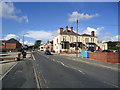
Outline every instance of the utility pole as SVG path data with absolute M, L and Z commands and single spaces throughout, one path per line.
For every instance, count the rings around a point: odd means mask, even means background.
M 76 57 L 78 57 L 78 20 L 77 18 L 76 30 Z
M 24 47 L 24 35 L 25 35 L 29 33 L 23 33 L 23 49 Z
M 23 48 L 24 46 L 24 33 L 23 35 Z

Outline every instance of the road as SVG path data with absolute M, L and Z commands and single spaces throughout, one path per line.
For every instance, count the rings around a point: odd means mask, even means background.
M 41 88 L 117 88 L 118 86 L 118 71 L 113 70 L 106 68 L 96 66 L 84 63 L 69 59 L 64 56 L 56 55 L 44 55 L 44 54 L 37 51 L 33 53 L 35 59 L 35 63 L 34 63 L 36 71 L 37 71 L 37 75 L 39 83 Z

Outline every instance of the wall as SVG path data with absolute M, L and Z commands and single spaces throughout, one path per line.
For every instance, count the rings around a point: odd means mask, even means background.
M 15 49 L 16 47 L 16 43 L 6 43 L 6 48 L 11 49 Z
M 109 52 L 110 53 L 104 52 L 91 52 L 90 54 L 90 58 L 96 60 L 107 62 L 114 63 L 120 63 L 120 55 L 119 57 L 120 54 L 120 53 L 115 52 L 117 53 Z

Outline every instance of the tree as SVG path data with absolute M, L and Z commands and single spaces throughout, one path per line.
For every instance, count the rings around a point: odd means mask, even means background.
M 42 41 L 40 40 L 36 40 L 34 46 L 34 48 L 39 48 L 39 46 L 40 46 Z

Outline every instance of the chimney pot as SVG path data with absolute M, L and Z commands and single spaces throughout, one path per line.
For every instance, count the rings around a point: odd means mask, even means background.
M 71 32 L 73 32 L 73 27 L 69 28 L 71 29 Z
M 68 26 L 66 26 L 66 32 L 68 32 Z
M 60 28 L 60 33 L 64 32 L 63 31 L 63 28 Z
M 91 31 L 91 36 L 95 36 L 95 35 L 94 31 Z

